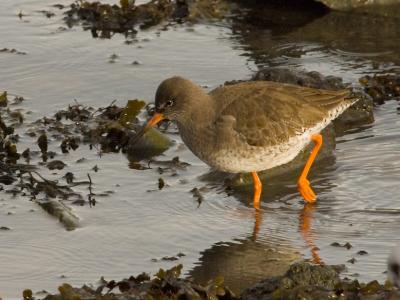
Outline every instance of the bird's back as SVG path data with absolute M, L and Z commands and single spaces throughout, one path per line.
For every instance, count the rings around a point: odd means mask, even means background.
M 236 121 L 234 130 L 244 137 L 249 145 L 265 147 L 278 145 L 287 142 L 290 138 L 302 134 L 309 129 L 321 124 L 325 126 L 338 116 L 348 107 L 358 100 L 350 95 L 350 90 L 333 91 L 316 89 L 294 85 L 267 81 L 258 81 L 254 82 L 245 82 L 219 87 L 209 93 L 216 103 L 217 117 L 230 116 L 234 117 Z

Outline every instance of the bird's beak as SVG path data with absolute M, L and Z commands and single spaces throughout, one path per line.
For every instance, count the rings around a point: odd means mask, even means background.
M 144 129 L 145 132 L 150 129 L 150 128 L 154 126 L 162 120 L 164 119 L 164 115 L 161 113 L 155 113 L 151 119 L 148 122 L 145 126 Z
M 150 129 L 162 120 L 164 119 L 164 115 L 161 113 L 155 113 L 153 116 L 147 123 L 137 134 L 131 141 L 132 144 L 134 144 L 139 141 L 142 136 Z

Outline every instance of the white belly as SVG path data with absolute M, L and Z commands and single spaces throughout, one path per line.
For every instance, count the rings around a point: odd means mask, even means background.
M 218 169 L 226 172 L 235 173 L 258 171 L 270 169 L 287 163 L 294 159 L 311 141 L 311 136 L 320 132 L 327 124 L 320 124 L 306 131 L 303 134 L 292 137 L 287 143 L 271 147 L 261 147 L 245 145 L 240 149 L 231 149 L 229 148 L 220 150 L 206 160 L 202 158 L 208 164 Z

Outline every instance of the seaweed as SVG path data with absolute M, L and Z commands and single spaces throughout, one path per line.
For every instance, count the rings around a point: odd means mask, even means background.
M 149 274 L 143 273 L 118 281 L 112 280 L 108 281 L 101 277 L 99 286 L 95 288 L 84 285 L 80 288 L 75 288 L 70 285 L 65 283 L 58 288 L 59 294 L 54 295 L 50 294 L 46 296 L 43 300 L 70 300 L 75 299 L 98 300 L 117 300 L 121 299 L 142 300 L 148 299 L 167 300 L 189 299 L 194 300 L 239 300 L 225 285 L 222 277 L 211 280 L 204 286 L 196 283 L 189 279 L 180 278 L 182 269 L 182 265 L 177 265 L 168 270 L 160 269 L 154 276 L 152 280 Z M 24 294 L 32 297 L 32 293 L 28 293 L 25 289 Z

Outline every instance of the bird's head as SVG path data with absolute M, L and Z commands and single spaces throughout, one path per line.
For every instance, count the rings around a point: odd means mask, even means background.
M 156 92 L 155 101 L 155 116 L 149 122 L 152 126 L 163 119 L 182 121 L 190 117 L 193 108 L 198 106 L 198 103 L 194 103 L 207 96 L 203 90 L 199 86 L 188 80 L 179 76 L 175 76 L 165 80 L 160 84 Z

